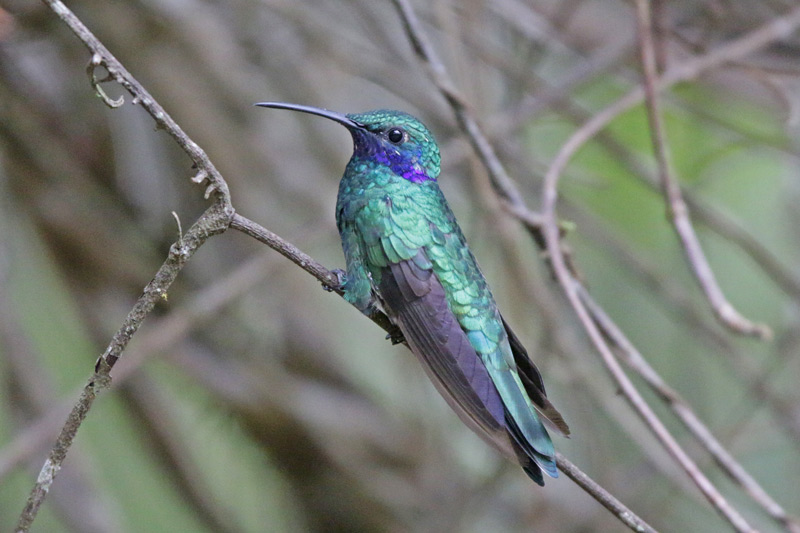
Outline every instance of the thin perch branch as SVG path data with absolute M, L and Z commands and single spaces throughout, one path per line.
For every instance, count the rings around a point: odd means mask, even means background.
M 43 0 L 87 47 L 92 54 L 88 70 L 93 88 L 110 107 L 118 107 L 123 102 L 110 100 L 101 89 L 93 68 L 103 65 L 107 70 L 110 78 L 118 82 L 134 96 L 134 103 L 140 103 L 154 119 L 159 127 L 165 129 L 194 161 L 198 171 L 193 179 L 197 184 L 207 180 L 211 183 L 206 190 L 206 198 L 215 191 L 218 197 L 186 234 L 171 247 L 167 259 L 148 285 L 97 363 L 94 375 L 90 379 L 68 417 L 53 448 L 44 464 L 18 521 L 16 531 L 25 532 L 29 530 L 71 446 L 76 434 L 98 394 L 110 386 L 110 372 L 130 340 L 158 300 L 167 294 L 167 290 L 187 261 L 210 236 L 226 230 L 233 215 L 228 186 L 206 154 L 179 126 L 77 17 L 59 0 Z
M 646 107 L 658 170 L 659 177 L 671 221 L 680 241 L 690 267 L 717 317 L 726 326 L 737 333 L 764 338 L 771 338 L 771 330 L 766 325 L 754 323 L 743 316 L 730 304 L 719 285 L 701 246 L 690 219 L 689 211 L 670 163 L 669 147 L 661 117 L 659 95 L 656 88 L 658 76 L 656 69 L 656 54 L 652 33 L 652 20 L 649 2 L 645 0 L 636 0 L 637 26 L 639 37 Z
M 556 452 L 557 465 L 560 470 L 571 479 L 585 491 L 594 496 L 597 501 L 616 516 L 620 521 L 632 530 L 641 533 L 656 533 L 656 530 L 636 515 L 631 512 L 628 508 L 578 468 L 559 452 Z

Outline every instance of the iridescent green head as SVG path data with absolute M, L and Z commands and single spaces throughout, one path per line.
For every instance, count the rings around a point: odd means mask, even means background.
M 440 159 L 439 150 L 435 140 L 425 125 L 414 117 L 404 112 L 388 110 L 378 110 L 355 114 L 344 115 L 322 109 L 294 104 L 271 102 L 255 104 L 259 106 L 295 110 L 329 118 L 345 126 L 351 132 L 354 142 L 354 152 L 351 161 L 362 162 L 366 161 L 389 168 L 396 174 L 412 182 L 417 183 L 436 179 L 440 171 Z
M 362 127 L 350 130 L 354 140 L 354 158 L 373 160 L 392 169 L 399 176 L 416 183 L 436 179 L 440 171 L 440 157 L 437 143 L 428 129 L 421 121 L 404 112 L 388 110 L 376 110 L 363 113 L 345 115 Z

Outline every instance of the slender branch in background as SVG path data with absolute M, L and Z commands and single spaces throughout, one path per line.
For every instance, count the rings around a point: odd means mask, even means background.
M 656 88 L 658 75 L 656 65 L 656 52 L 653 40 L 653 25 L 649 2 L 642 0 L 636 0 L 637 23 L 644 82 L 645 100 L 651 135 L 657 163 L 659 177 L 671 221 L 680 241 L 690 267 L 720 322 L 737 333 L 765 338 L 771 338 L 771 330 L 765 325 L 754 323 L 742 316 L 728 301 L 718 283 L 703 251 L 690 219 L 689 211 L 671 167 L 669 149 L 660 109 L 660 98 Z
M 545 178 L 542 215 L 547 223 L 546 232 L 549 252 L 559 280 L 565 288 L 571 303 L 576 310 L 595 344 L 607 362 L 613 362 L 615 379 L 625 377 L 604 340 L 598 333 L 577 293 L 578 286 L 565 266 L 561 251 L 559 234 L 551 227 L 555 219 L 555 207 L 557 199 L 557 183 L 568 162 L 577 151 L 616 116 L 640 102 L 644 96 L 644 91 L 638 87 L 589 120 L 563 145 L 550 167 Z M 759 48 L 794 31 L 800 23 L 800 8 L 795 8 L 786 15 L 767 24 L 745 36 L 696 59 L 681 64 L 668 71 L 661 78 L 655 89 L 661 89 L 677 82 L 694 78 L 705 70 L 750 53 Z M 738 530 L 747 531 L 750 526 L 736 513 L 708 482 L 702 474 L 692 477 L 709 500 Z M 686 470 L 700 473 L 682 449 L 669 446 L 670 452 L 686 456 L 679 460 Z
M 584 236 L 611 254 L 650 290 L 654 291 L 672 311 L 676 319 L 684 324 L 689 330 L 698 334 L 697 340 L 707 344 L 720 356 L 719 361 L 729 368 L 742 382 L 745 389 L 749 390 L 756 401 L 751 403 L 751 416 L 736 416 L 740 424 L 753 418 L 754 408 L 763 404 L 771 413 L 781 431 L 786 432 L 793 442 L 800 444 L 800 426 L 793 412 L 792 401 L 778 393 L 768 371 L 762 370 L 762 364 L 749 353 L 739 349 L 725 331 L 714 327 L 706 321 L 706 317 L 692 304 L 690 296 L 678 281 L 671 281 L 660 276 L 658 267 L 638 254 L 604 229 L 602 223 L 594 217 L 585 217 L 570 208 L 570 217 L 575 218 L 584 232 Z M 786 363 L 796 351 L 789 348 L 780 350 L 783 355 L 773 360 L 773 364 Z M 642 375 L 652 388 L 656 385 L 647 374 L 663 382 L 653 368 L 643 360 L 649 370 Z M 584 297 L 585 304 L 595 314 L 594 319 L 603 322 L 594 311 L 592 303 Z M 607 333 L 616 344 L 625 336 L 614 337 L 613 333 Z M 625 360 L 635 371 L 640 372 L 639 366 Z M 791 336 L 782 335 L 780 339 L 785 343 Z M 606 315 L 609 325 L 620 331 Z M 715 451 L 707 448 L 712 455 Z M 676 414 L 680 417 L 677 410 L 673 408 Z M 705 446 L 704 440 L 698 441 Z M 631 356 L 623 351 L 627 358 Z M 706 425 L 704 431 L 710 431 Z
M 545 79 L 535 78 L 539 91 L 533 96 L 528 97 L 515 107 L 489 116 L 488 129 L 493 139 L 503 139 L 517 134 L 524 125 L 530 124 L 535 117 L 545 110 L 555 110 L 575 123 L 584 123 L 593 115 L 571 99 L 570 92 L 591 79 L 604 73 L 609 75 L 612 67 L 620 68 L 624 57 L 630 54 L 632 45 L 625 40 L 613 46 L 611 50 L 600 50 L 587 59 L 587 63 L 580 69 L 573 69 L 566 78 L 554 84 Z M 800 278 L 792 274 L 762 242 L 753 236 L 729 216 L 692 196 L 683 197 L 695 221 L 707 226 L 713 231 L 736 245 L 767 273 L 776 284 L 796 299 L 800 299 Z M 660 191 L 659 178 L 627 148 L 608 133 L 599 131 L 596 140 L 643 181 Z M 510 15 L 493 3 L 496 13 L 519 31 L 525 31 L 525 17 Z M 461 141 L 454 141 L 445 151 L 451 154 L 447 159 L 452 164 L 468 155 Z M 538 223 L 508 204 L 503 205 L 527 225 Z M 473 34 L 464 34 L 477 47 L 482 41 Z M 493 64 L 501 60 L 497 56 L 490 56 L 485 60 Z M 690 108 L 689 112 L 702 114 L 702 109 Z
M 669 386 L 650 365 L 636 348 L 599 305 L 594 300 L 585 288 L 580 287 L 580 296 L 598 326 L 606 337 L 611 340 L 624 357 L 624 362 L 641 376 L 650 387 L 668 405 L 687 428 L 711 455 L 724 472 L 739 485 L 775 520 L 791 533 L 800 533 L 800 526 L 794 517 L 788 515 L 781 505 L 775 501 L 727 450 L 711 432 L 691 407 L 676 390 Z
M 557 197 L 557 189 L 558 175 L 548 175 L 544 184 L 542 213 L 545 223 L 543 227 L 553 270 L 568 299 L 584 329 L 599 352 L 605 364 L 624 396 L 666 449 L 681 466 L 690 478 L 722 516 L 739 532 L 755 531 L 728 502 L 711 482 L 700 470 L 671 434 L 642 397 L 621 367 L 604 337 L 580 298 L 579 293 L 581 287 L 568 268 L 561 248 L 559 232 L 555 222 L 555 205 Z
M 451 107 L 462 129 L 487 170 L 491 181 L 498 195 L 516 210 L 525 213 L 529 220 L 536 221 L 540 216 L 527 207 L 518 189 L 497 156 L 491 144 L 455 85 L 421 27 L 415 12 L 408 0 L 393 0 L 404 26 L 407 35 L 415 51 L 429 70 L 432 80 Z
M 221 200 L 218 200 L 198 219 L 181 239 L 172 245 L 166 260 L 159 269 L 153 279 L 146 287 L 134 306 L 98 361 L 94 374 L 85 386 L 80 398 L 73 408 L 57 439 L 56 443 L 44 464 L 16 526 L 16 532 L 27 532 L 32 524 L 72 444 L 76 434 L 98 394 L 109 387 L 111 383 L 110 371 L 119 359 L 123 351 L 146 317 L 153 309 L 156 303 L 166 295 L 169 288 L 189 259 L 210 236 L 223 232 L 228 227 L 232 213 Z
M 636 0 L 637 26 L 640 42 L 641 63 L 643 68 L 645 99 L 650 129 L 659 175 L 671 220 L 683 246 L 688 261 L 696 277 L 719 320 L 733 330 L 743 334 L 768 338 L 772 333 L 767 326 L 753 323 L 741 316 L 727 300 L 717 282 L 698 240 L 690 219 L 687 205 L 683 199 L 679 184 L 671 168 L 669 147 L 660 111 L 660 98 L 656 88 L 657 73 L 655 45 L 653 41 L 653 23 L 649 2 L 645 0 Z M 660 390 L 665 401 L 672 405 L 681 419 L 712 454 L 725 472 L 742 486 L 759 505 L 772 517 L 795 532 L 800 531 L 800 525 L 792 521 L 781 506 L 769 496 L 757 482 L 738 464 L 705 427 L 675 392 L 665 386 L 654 374 L 641 356 L 624 338 L 619 331 L 611 325 L 603 328 L 607 333 L 613 331 L 620 340 L 617 344 L 632 356 L 630 360 L 640 365 L 640 372 L 656 390 Z
M 706 71 L 720 66 L 728 62 L 740 59 L 775 41 L 791 35 L 800 25 L 800 7 L 795 7 L 783 16 L 774 19 L 740 38 L 721 46 L 704 55 L 679 63 L 665 72 L 656 82 L 654 89 L 660 91 L 680 82 L 692 80 Z M 642 102 L 646 96 L 643 87 L 636 87 L 609 106 L 596 114 L 573 133 L 571 137 L 562 145 L 547 171 L 545 181 L 558 181 L 572 157 L 589 141 L 617 117 Z M 543 199 L 543 202 L 551 202 L 554 206 L 556 197 Z M 550 192 L 557 195 L 556 189 L 552 188 Z
M 679 63 L 667 70 L 657 81 L 655 90 L 662 91 L 678 83 L 692 80 L 709 70 L 719 67 L 729 62 L 738 60 L 755 52 L 771 43 L 789 36 L 800 27 L 800 7 L 795 7 L 783 16 L 778 17 L 737 39 L 720 46 L 708 53 Z M 637 86 L 612 104 L 595 115 L 578 129 L 561 147 L 548 170 L 548 174 L 562 174 L 572 157 L 600 131 L 610 124 L 615 118 L 642 102 L 645 96 L 642 86 Z
M 759 265 L 778 287 L 785 291 L 797 300 L 800 300 L 800 277 L 780 262 L 773 252 L 768 249 L 762 242 L 742 227 L 734 219 L 722 212 L 714 209 L 695 198 L 690 196 L 685 198 L 697 221 L 706 226 L 729 241 L 737 245 Z

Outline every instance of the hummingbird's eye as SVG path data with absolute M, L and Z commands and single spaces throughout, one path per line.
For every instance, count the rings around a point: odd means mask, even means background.
M 405 137 L 405 133 L 403 129 L 399 128 L 391 128 L 387 133 L 387 137 L 390 142 L 394 144 L 401 144 Z

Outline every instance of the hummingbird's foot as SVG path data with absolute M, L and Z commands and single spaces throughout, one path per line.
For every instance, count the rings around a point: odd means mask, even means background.
M 392 345 L 395 345 L 405 343 L 405 339 L 403 333 L 397 325 L 393 324 L 390 329 L 389 333 L 386 335 L 386 339 L 391 341 Z
M 331 286 L 323 284 L 323 289 L 328 292 L 335 292 L 344 291 L 344 287 L 347 279 L 346 272 L 341 269 L 334 269 L 330 272 L 335 275 L 337 279 L 338 285 L 336 286 Z

